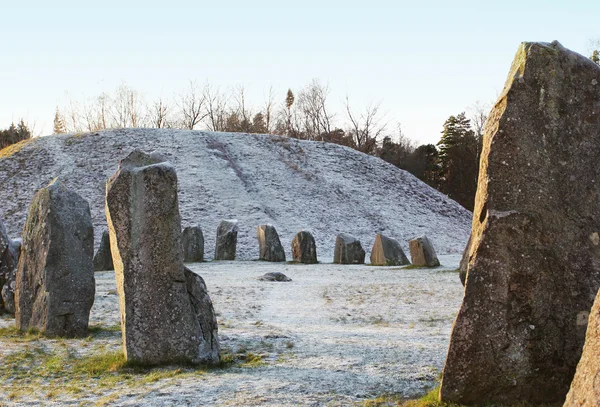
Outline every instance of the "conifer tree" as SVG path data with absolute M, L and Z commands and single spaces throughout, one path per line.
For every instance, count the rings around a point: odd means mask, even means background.
M 464 112 L 456 116 L 451 116 L 446 120 L 440 141 L 438 143 L 440 169 L 439 182 L 439 189 L 468 209 L 473 211 L 475 194 L 477 187 L 477 181 L 479 164 L 477 159 L 478 141 Z
M 63 119 L 58 108 L 57 106 L 54 121 L 54 125 L 53 130 L 54 128 L 54 134 L 61 134 L 66 133 L 66 127 Z

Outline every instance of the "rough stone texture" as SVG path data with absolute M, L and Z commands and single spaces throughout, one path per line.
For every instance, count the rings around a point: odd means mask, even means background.
M 110 243 L 110 236 L 108 230 L 105 230 L 102 235 L 100 245 L 93 260 L 94 271 L 106 271 L 114 269 L 111 250 Z
M 340 233 L 336 238 L 336 242 L 334 252 L 334 257 L 333 262 L 337 264 L 364 264 L 364 261 L 366 254 L 359 240 L 348 234 L 344 233 Z
M 258 279 L 262 281 L 283 282 L 290 282 L 293 280 L 284 274 L 280 272 L 269 272 L 258 278 Z
M 459 264 L 459 277 L 463 286 L 465 285 L 468 267 L 470 252 L 471 238 L 469 238 L 469 239 L 463 253 L 461 260 Z
M 410 264 L 410 262 L 403 251 L 399 243 L 394 239 L 388 237 L 377 233 L 370 257 L 371 265 L 382 266 L 397 266 Z
M 600 68 L 584 57 L 568 50 L 555 43 L 521 43 L 504 89 L 489 117 L 485 129 L 464 299 L 453 328 L 440 394 L 443 400 L 464 404 L 507 403 L 555 403 L 564 401 L 583 347 L 588 314 L 600 285 L 600 167 Z
M 198 225 L 186 227 L 183 231 L 182 240 L 184 262 L 204 262 L 204 240 L 203 233 L 201 229 Z
M 286 260 L 285 253 L 276 230 L 272 225 L 262 225 L 257 227 L 257 237 L 259 244 L 259 260 L 275 262 L 285 262 Z
M 316 244 L 314 238 L 310 232 L 306 231 L 302 231 L 297 233 L 291 243 L 293 260 L 295 262 L 309 264 L 313 264 L 317 263 L 317 257 Z
M 8 281 L 13 273 L 16 266 L 14 253 L 12 244 L 9 238 L 2 220 L 0 220 L 0 286 L 4 291 L 4 286 Z M 0 299 L 0 308 L 4 306 L 4 302 Z
M 421 236 L 409 241 L 409 247 L 411 258 L 412 265 L 419 266 L 435 267 L 440 265 L 437 255 L 431 242 L 426 236 Z
M 16 276 L 15 299 L 15 315 L 17 328 L 21 330 L 36 329 L 50 336 L 72 337 L 86 335 L 90 311 L 94 301 L 95 283 L 93 268 L 93 229 L 89 205 L 81 196 L 61 185 L 59 181 L 55 180 L 45 188 L 39 189 L 30 205 L 26 223 L 23 231 L 22 252 Z
M 596 407 L 600 405 L 600 295 L 598 295 L 591 310 L 588 321 L 585 343 L 581 357 L 577 366 L 576 372 L 567 395 L 564 407 Z M 580 320 L 579 323 L 585 325 L 587 314 L 583 313 L 579 316 Z
M 214 260 L 234 260 L 236 256 L 237 237 L 238 231 L 237 220 L 222 220 L 217 229 L 215 255 Z
M 127 360 L 150 365 L 176 362 L 197 363 L 219 363 L 219 348 L 214 311 L 203 280 L 184 268 L 181 240 L 182 235 L 177 193 L 177 176 L 174 168 L 157 155 L 148 155 L 136 150 L 120 162 L 119 169 L 109 180 L 106 187 L 106 214 L 108 222 L 120 305 L 123 348 Z
M 13 271 L 7 274 L 5 283 L 1 291 L 1 296 L 5 311 L 14 314 L 16 310 L 15 303 L 14 295 L 16 287 L 16 273 L 21 251 L 22 240 L 20 238 L 11 241 L 11 247 L 13 258 L 13 265 L 14 263 Z

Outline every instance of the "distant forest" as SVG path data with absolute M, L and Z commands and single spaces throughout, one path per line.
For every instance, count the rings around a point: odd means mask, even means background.
M 324 141 L 343 145 L 380 158 L 411 173 L 472 211 L 477 184 L 483 129 L 489 108 L 477 103 L 468 116 L 463 112 L 448 117 L 441 130 L 441 137 L 437 144 L 417 145 L 403 134 L 399 124 L 391 126 L 385 119 L 380 104 L 370 105 L 358 113 L 353 109 L 349 97 L 345 101 L 343 122 L 333 114 L 328 100 L 329 88 L 315 80 L 295 93 L 289 88 L 283 100 L 276 101 L 271 90 L 261 108 L 249 106 L 244 88 L 240 87 L 228 92 L 222 92 L 208 84 L 201 87 L 191 80 L 187 90 L 169 99 L 160 98 L 149 103 L 145 102 L 140 93 L 123 84 L 112 95 L 107 93 L 83 102 L 70 102 L 68 107 L 55 109 L 54 134 L 89 132 L 112 128 L 140 127 L 155 128 L 203 129 L 211 131 L 274 134 L 305 140 Z M 22 119 L 18 124 L 0 131 L 0 149 L 31 137 L 31 132 Z M 594 50 L 589 57 L 600 65 L 600 51 Z

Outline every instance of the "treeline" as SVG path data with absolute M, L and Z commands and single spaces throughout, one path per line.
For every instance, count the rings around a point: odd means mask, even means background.
M 13 122 L 7 129 L 0 129 L 0 150 L 10 145 L 14 144 L 23 140 L 31 138 L 32 135 L 30 130 L 23 120 L 21 120 L 16 126 Z

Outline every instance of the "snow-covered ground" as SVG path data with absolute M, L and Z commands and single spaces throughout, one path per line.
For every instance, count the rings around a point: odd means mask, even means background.
M 106 223 L 104 211 L 104 186 L 107 178 L 117 170 L 117 162 L 136 147 L 148 152 L 157 151 L 166 155 L 178 170 L 180 209 L 183 227 L 198 223 L 204 231 L 206 258 L 213 257 L 217 224 L 223 219 L 239 219 L 238 258 L 247 260 L 259 257 L 255 227 L 268 222 L 277 228 L 287 256 L 291 257 L 291 241 L 297 232 L 304 229 L 314 233 L 320 260 L 332 260 L 336 234 L 346 232 L 360 239 L 368 255 L 378 232 L 398 239 L 407 251 L 409 239 L 422 234 L 429 235 L 438 253 L 461 253 L 470 233 L 471 213 L 411 175 L 379 159 L 342 146 L 327 143 L 303 141 L 276 136 L 147 129 L 123 129 L 90 134 L 54 136 L 37 138 L 9 157 L 0 158 L 0 214 L 12 238 L 18 237 L 25 221 L 28 206 L 36 190 L 48 184 L 51 179 L 60 176 L 67 185 L 78 192 L 90 202 L 97 246 Z
M 0 394 L 0 404 L 21 402 L 25 405 L 88 405 L 101 400 L 110 400 L 109 405 L 126 406 L 204 405 L 331 406 L 359 405 L 363 400 L 387 394 L 409 397 L 419 395 L 435 384 L 444 362 L 452 323 L 462 299 L 463 290 L 456 272 L 460 255 L 440 256 L 442 267 L 431 269 L 405 269 L 397 267 L 348 266 L 329 264 L 303 265 L 249 261 L 194 263 L 187 266 L 204 277 L 218 317 L 220 338 L 223 348 L 235 353 L 242 349 L 262 356 L 262 365 L 252 367 L 237 366 L 196 375 L 164 378 L 146 385 L 118 384 L 96 395 L 93 384 L 74 393 L 53 392 L 53 398 L 46 398 L 46 389 L 15 399 L 8 399 L 9 385 Z M 91 313 L 91 324 L 110 326 L 120 324 L 114 272 L 96 273 L 96 300 Z M 39 340 L 52 349 L 65 347 L 88 352 L 120 349 L 120 334 L 116 332 L 111 336 L 103 339 Z M 257 279 L 262 273 L 280 271 L 292 278 L 292 282 L 265 282 Z M 0 338 L 0 355 L 8 354 L 31 344 L 7 342 Z M 14 319 L 0 319 L 0 327 L 10 326 Z

